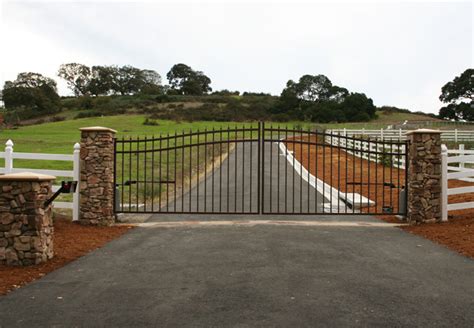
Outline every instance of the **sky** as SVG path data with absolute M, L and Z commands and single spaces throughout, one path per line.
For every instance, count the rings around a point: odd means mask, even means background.
M 0 0 L 0 57 L 0 84 L 14 79 L 18 73 L 28 71 L 37 72 L 56 79 L 60 95 L 71 94 L 66 85 L 56 74 L 61 63 L 77 62 L 89 65 L 129 65 L 158 71 L 166 83 L 166 74 L 175 63 L 183 63 L 203 72 L 211 78 L 213 90 L 227 89 L 243 91 L 266 92 L 279 95 L 289 79 L 297 80 L 304 74 L 324 74 L 336 85 L 344 87 L 353 92 L 361 92 L 372 98 L 377 106 L 387 105 L 435 114 L 442 105 L 438 99 L 441 87 L 468 68 L 473 68 L 473 2 L 359 2 L 355 1 L 311 2 L 226 2 L 163 2 L 143 1 L 139 2 L 109 1 L 18 1 Z

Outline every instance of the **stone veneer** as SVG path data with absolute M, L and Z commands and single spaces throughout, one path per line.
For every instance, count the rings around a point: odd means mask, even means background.
M 409 145 L 408 156 L 409 165 L 408 170 L 408 190 L 407 219 L 409 223 L 415 224 L 441 221 L 441 141 L 440 136 L 441 132 L 436 130 L 421 129 L 407 132 Z
M 86 128 L 81 128 L 80 171 L 80 211 L 79 222 L 83 224 L 92 225 L 110 225 L 115 222 L 114 209 L 114 139 L 116 131 L 108 128 L 100 127 L 90 127 Z
M 51 214 L 51 205 L 47 209 L 43 208 L 45 202 L 52 194 L 52 182 L 56 177 L 46 175 L 30 173 L 17 173 L 0 176 L 0 264 L 13 265 L 30 265 L 45 262 L 53 257 L 53 224 Z

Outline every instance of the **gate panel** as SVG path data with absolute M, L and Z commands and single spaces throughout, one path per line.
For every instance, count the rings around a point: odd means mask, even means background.
M 262 167 L 262 210 L 264 214 L 400 214 L 405 215 L 407 171 L 405 169 L 407 147 L 406 142 L 365 138 L 356 138 L 307 130 L 269 127 L 263 126 L 262 138 L 263 142 Z
M 115 143 L 116 165 L 115 179 L 116 183 L 116 213 L 258 213 L 260 206 L 260 156 L 260 124 L 256 127 L 240 127 L 200 131 L 140 139 L 117 139 Z

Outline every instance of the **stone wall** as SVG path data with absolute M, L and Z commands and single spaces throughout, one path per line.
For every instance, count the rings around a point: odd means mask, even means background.
M 83 224 L 92 225 L 110 225 L 115 222 L 114 209 L 114 139 L 116 131 L 114 130 L 102 127 L 91 127 L 87 128 L 81 128 L 80 171 L 80 211 L 79 222 Z
M 409 164 L 408 173 L 408 190 L 407 219 L 409 223 L 415 224 L 441 221 L 441 146 L 440 131 L 434 130 L 421 129 L 412 131 L 407 134 L 409 145 L 408 158 Z
M 51 195 L 52 182 L 56 177 L 30 173 L 19 173 L 0 176 L 0 264 L 15 265 L 29 265 L 42 263 L 53 257 L 53 224 L 51 216 L 51 205 L 45 210 L 42 205 Z

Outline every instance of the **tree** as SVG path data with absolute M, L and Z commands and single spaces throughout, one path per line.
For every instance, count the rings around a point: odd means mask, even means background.
M 295 84 L 296 90 L 296 94 L 298 98 L 306 101 L 311 101 L 311 102 L 328 100 L 330 96 L 330 92 L 332 87 L 333 87 L 331 81 L 326 76 L 322 75 L 314 75 L 316 76 L 308 75 L 303 75 L 299 80 L 298 84 Z
M 163 89 L 161 85 L 161 78 L 160 74 L 153 70 L 145 69 L 141 71 L 142 85 L 140 88 L 140 93 L 145 94 L 161 94 L 163 93 Z
M 44 76 L 38 73 L 26 72 L 18 74 L 17 79 L 13 81 L 6 81 L 2 92 L 5 108 L 8 110 L 21 108 L 37 110 L 38 112 L 49 113 L 56 112 L 59 108 L 59 96 L 57 93 L 56 82 L 52 79 Z
M 349 121 L 367 121 L 376 117 L 376 108 L 373 103 L 372 99 L 368 98 L 365 94 L 361 93 L 352 93 L 347 96 L 341 104 L 346 116 Z
M 212 80 L 203 73 L 204 72 L 199 71 L 195 71 L 190 67 L 184 64 L 180 63 L 179 64 L 175 64 L 167 74 L 167 78 L 171 87 L 171 89 L 175 91 L 180 94 L 187 95 L 202 95 L 212 91 L 212 89 L 210 86 Z
M 439 99 L 444 103 L 448 104 L 447 106 L 443 107 L 439 110 L 439 117 L 442 118 L 452 120 L 461 120 L 474 121 L 474 69 L 466 69 L 461 75 L 454 78 L 454 80 L 447 83 L 442 87 Z
M 77 96 L 83 95 L 87 95 L 89 90 L 89 85 L 91 81 L 92 77 L 91 70 L 88 66 L 82 64 L 76 63 L 70 63 L 66 64 L 62 64 L 58 71 L 58 76 L 66 80 L 68 86 L 73 92 Z
M 91 73 L 92 77 L 88 87 L 88 91 L 93 95 L 97 96 L 102 95 L 106 95 L 110 93 L 112 89 L 114 69 L 109 66 L 93 66 L 91 69 Z

